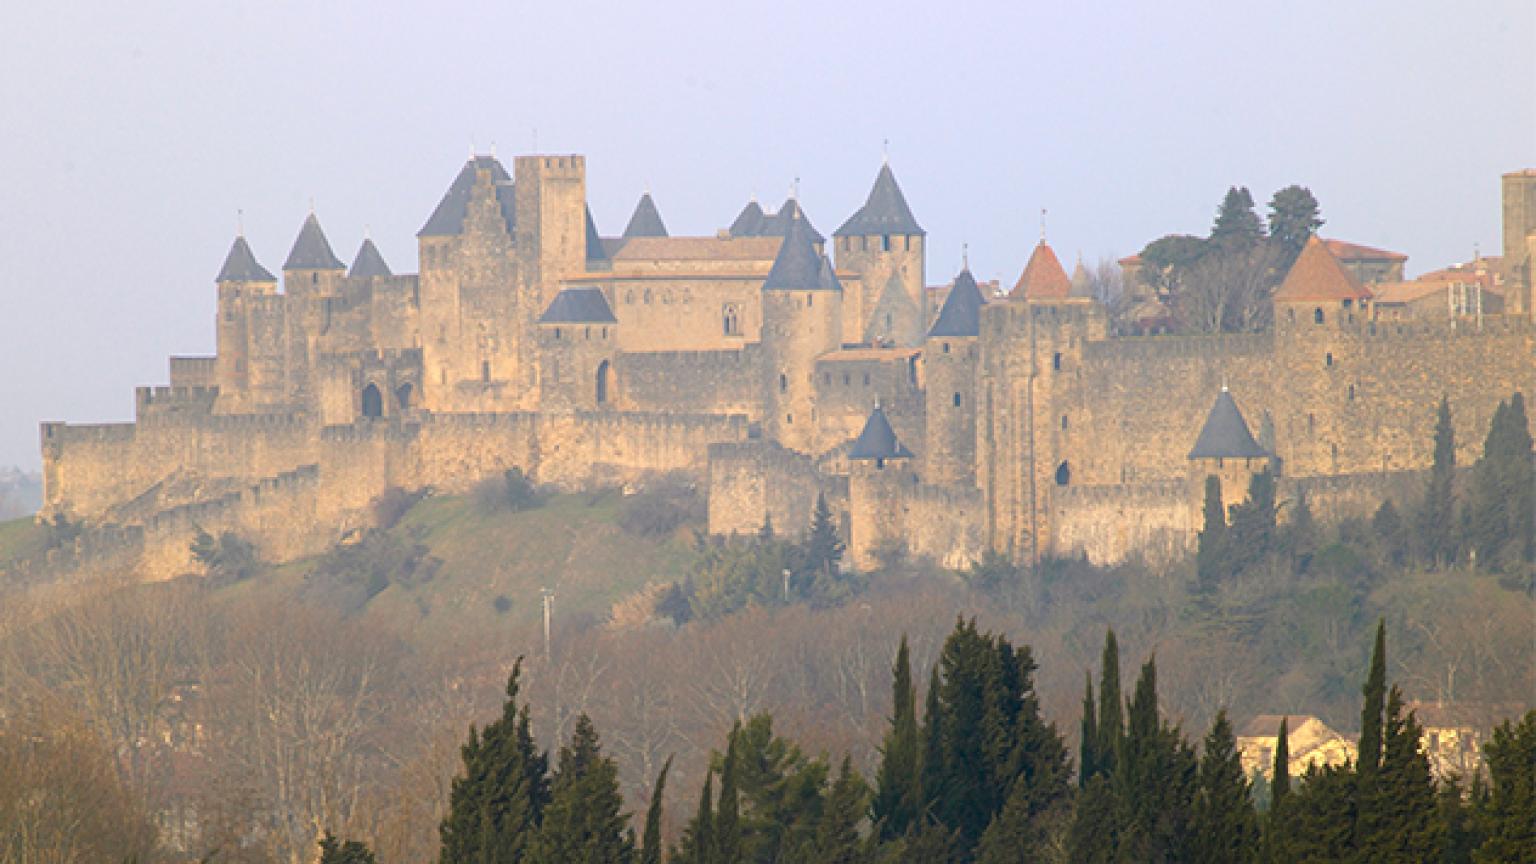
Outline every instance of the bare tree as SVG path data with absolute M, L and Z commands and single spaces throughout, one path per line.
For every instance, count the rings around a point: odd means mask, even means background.
M 1279 275 L 1280 251 L 1271 244 L 1260 243 L 1245 249 L 1233 249 L 1207 254 L 1191 265 L 1178 293 L 1174 295 L 1175 313 L 1184 329 L 1203 333 L 1259 331 L 1269 326 L 1273 316 L 1271 296 Z

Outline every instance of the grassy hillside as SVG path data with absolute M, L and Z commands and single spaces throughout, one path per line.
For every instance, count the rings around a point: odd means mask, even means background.
M 388 533 L 403 544 L 420 543 L 440 562 L 429 579 L 394 582 L 367 600 L 353 595 L 342 602 L 357 614 L 406 635 L 419 645 L 483 639 L 536 626 L 541 614 L 540 589 L 553 589 L 561 621 L 589 622 L 605 618 L 614 602 L 652 582 L 680 579 L 689 556 L 687 527 L 663 538 L 637 536 L 619 526 L 624 509 L 644 504 L 613 493 L 554 496 L 536 509 L 522 511 L 488 510 L 465 496 L 432 497 L 419 502 Z M 232 602 L 245 598 L 337 599 L 317 573 L 320 558 L 287 564 L 219 591 L 221 599 Z
M 29 557 L 42 551 L 47 541 L 46 529 L 36 524 L 31 516 L 28 516 L 0 522 L 0 567 L 5 563 Z

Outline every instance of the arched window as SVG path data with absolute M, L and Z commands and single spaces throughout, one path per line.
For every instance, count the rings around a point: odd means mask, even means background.
M 609 397 L 611 368 L 609 361 L 604 360 L 599 365 L 596 372 L 596 381 L 595 400 L 597 405 L 601 406 L 607 404 Z
M 1071 472 L 1068 462 L 1062 461 L 1058 466 L 1055 472 L 1055 483 L 1059 486 L 1066 486 L 1070 484 Z
M 411 405 L 412 387 L 410 383 L 404 383 L 397 388 L 395 393 L 398 407 L 401 411 L 405 411 L 409 410 Z
M 361 407 L 363 416 L 369 418 L 377 418 L 382 416 L 382 396 L 377 386 L 371 383 L 363 389 L 361 396 Z
M 737 310 L 733 305 L 726 305 L 723 310 L 722 319 L 723 334 L 726 336 L 735 336 L 740 334 L 739 322 L 739 318 Z
M 1323 310 L 1319 307 L 1314 309 L 1314 316 L 1313 314 L 1314 323 L 1319 325 L 1323 324 L 1325 319 Z

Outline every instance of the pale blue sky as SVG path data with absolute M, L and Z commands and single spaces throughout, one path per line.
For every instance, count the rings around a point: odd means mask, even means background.
M 260 261 L 277 270 L 312 200 L 338 254 L 350 262 L 366 225 L 396 271 L 415 271 L 414 235 L 474 144 L 504 157 L 538 148 L 587 154 L 591 205 L 603 233 L 617 233 L 647 185 L 673 233 L 707 233 L 727 224 L 751 193 L 775 205 L 796 176 L 810 218 L 828 233 L 862 202 L 889 138 L 891 163 L 931 241 L 928 280 L 938 283 L 957 270 L 963 241 L 979 278 L 1017 279 L 1048 207 L 1050 240 L 1065 260 L 1127 254 L 1164 232 L 1204 232 L 1227 185 L 1247 184 L 1262 204 L 1276 188 L 1297 181 L 1315 190 L 1329 223 L 1323 233 L 1402 251 L 1419 271 L 1499 246 L 1498 174 L 1536 164 L 1536 5 L 1530 0 L 1491 2 L 995 2 L 543 3 L 59 2 L 0 7 L 0 464 L 38 465 L 37 421 L 129 419 L 134 385 L 165 382 L 165 355 L 213 352 L 214 276 L 234 233 L 238 208 Z

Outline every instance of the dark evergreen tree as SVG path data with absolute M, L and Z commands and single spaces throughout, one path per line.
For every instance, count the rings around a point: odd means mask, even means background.
M 917 828 L 902 844 L 899 860 L 900 864 L 958 864 L 965 860 L 959 848 L 958 835 L 942 825 L 929 821 Z
M 1086 787 L 1088 781 L 1099 773 L 1101 761 L 1098 753 L 1099 739 L 1091 673 L 1085 671 L 1085 690 L 1080 739 L 1079 788 Z
M 570 746 L 561 748 L 558 767 L 553 780 L 551 800 L 546 808 L 529 860 L 538 864 L 561 864 L 578 861 L 594 864 L 629 864 L 634 860 L 635 852 L 632 833 L 627 830 L 628 815 L 621 811 L 623 803 L 618 783 L 618 769 L 613 760 L 603 755 L 595 727 L 584 713 L 577 718 Z
M 920 820 L 926 822 L 935 820 L 938 802 L 944 795 L 944 779 L 945 764 L 943 754 L 943 713 L 940 706 L 940 692 L 938 667 L 936 663 L 930 673 L 930 679 L 925 699 L 925 705 L 921 736 L 922 740 L 919 764 L 919 800 Z
M 868 787 L 853 768 L 849 757 L 845 756 L 835 780 L 827 797 L 825 807 L 807 852 L 798 857 L 807 864 L 856 864 L 865 860 L 865 845 L 861 839 L 858 826 L 864 815 L 869 798 Z
M 713 770 L 706 771 L 706 780 L 701 792 L 695 816 L 684 829 L 678 847 L 674 848 L 669 856 L 670 864 L 719 864 L 715 851 L 715 831 L 713 815 Z
M 1258 821 L 1249 792 L 1249 783 L 1244 774 L 1233 731 L 1224 710 L 1220 710 L 1204 744 L 1204 751 L 1200 759 L 1190 838 L 1190 860 L 1199 864 L 1247 864 L 1254 861 L 1259 839 Z
M 1016 783 L 1014 791 L 1001 810 L 987 825 L 978 842 L 975 859 L 978 864 L 1013 864 L 1013 862 L 1043 860 L 1046 856 L 1046 825 L 1033 811 L 1027 783 Z
M 1288 850 L 1288 841 L 1292 833 L 1291 816 L 1291 780 L 1289 772 L 1288 717 L 1283 717 L 1278 730 L 1270 784 L 1270 806 L 1264 822 L 1263 848 L 1266 864 L 1285 864 L 1293 859 Z
M 1374 829 L 1356 839 L 1362 860 L 1369 862 L 1439 861 L 1444 853 L 1445 827 L 1440 819 L 1428 761 L 1419 748 L 1423 730 L 1411 714 L 1404 716 L 1401 691 L 1394 685 L 1390 691 L 1385 717 L 1382 761 L 1372 801 L 1362 801 L 1361 808 L 1371 807 L 1375 814 Z
M 339 842 L 328 831 L 319 842 L 321 855 L 317 864 L 377 864 L 377 859 L 363 842 L 351 840 Z
M 805 544 L 802 565 L 806 574 L 812 578 L 835 575 L 845 548 L 839 536 L 831 511 L 824 494 L 818 494 Z
M 1357 860 L 1353 839 L 1356 816 L 1355 800 L 1356 780 L 1354 773 L 1344 766 L 1318 767 L 1314 762 L 1303 777 L 1299 787 L 1289 798 L 1286 812 L 1289 829 L 1284 838 L 1284 857 L 1275 860 L 1287 862 L 1352 862 Z
M 919 733 L 908 643 L 905 634 L 901 640 L 893 669 L 893 715 L 881 751 L 882 755 L 872 807 L 872 817 L 880 837 L 887 840 L 905 835 L 918 816 L 919 774 Z
M 736 778 L 739 770 L 737 745 L 741 734 L 741 727 L 738 723 L 729 736 L 727 749 L 721 769 L 721 786 L 715 818 L 715 838 L 714 847 L 718 864 L 739 864 L 742 860 L 742 832 L 739 795 Z
M 1264 238 L 1264 226 L 1256 212 L 1252 195 L 1246 187 L 1230 187 L 1218 209 L 1210 237 L 1211 243 L 1224 250 L 1242 250 L 1250 248 Z
M 1313 514 L 1308 496 L 1304 490 L 1298 493 L 1292 517 L 1285 532 L 1285 544 L 1291 559 L 1293 572 L 1305 573 L 1319 546 L 1319 531 Z
M 1364 699 L 1356 771 L 1360 778 L 1362 787 L 1370 786 L 1379 770 L 1382 757 L 1384 713 L 1385 709 L 1386 681 L 1385 628 L 1384 620 L 1379 620 L 1367 678 L 1362 690 Z
M 739 806 L 740 860 L 747 862 L 774 862 L 805 846 L 813 836 L 823 810 L 829 769 L 824 761 L 809 759 L 792 743 L 773 734 L 771 716 L 761 714 L 751 717 L 736 736 L 734 764 L 737 773 L 733 779 L 738 792 Z M 722 771 L 725 757 L 719 757 Z
M 1228 529 L 1220 479 L 1214 475 L 1208 475 L 1205 482 L 1203 513 L 1203 529 L 1198 533 L 1196 562 L 1197 568 L 1197 591 L 1207 601 L 1213 598 L 1228 569 L 1229 564 Z
M 1536 494 L 1536 480 L 1532 466 L 1532 442 L 1522 396 L 1518 393 L 1508 402 L 1501 402 L 1493 416 L 1485 442 L 1483 455 L 1474 466 L 1471 491 L 1469 497 L 1470 519 L 1468 540 L 1479 563 L 1491 569 L 1511 571 L 1527 569 L 1532 557 L 1533 534 L 1536 530 L 1536 512 L 1531 501 Z
M 1127 732 L 1113 779 L 1121 815 L 1121 833 L 1116 847 L 1119 859 L 1143 862 L 1167 862 L 1187 860 L 1193 802 L 1197 784 L 1197 758 L 1178 732 L 1161 721 L 1157 704 L 1155 659 L 1149 659 L 1142 669 L 1128 713 Z
M 1417 527 L 1420 554 L 1424 560 L 1433 565 L 1448 563 L 1455 555 L 1454 539 L 1456 502 L 1454 496 L 1455 446 L 1454 430 L 1448 399 L 1442 398 L 1437 414 L 1431 475 L 1418 516 Z
M 640 864 L 662 864 L 662 850 L 661 823 L 663 812 L 663 803 L 666 780 L 672 764 L 672 758 L 668 757 L 656 779 L 648 808 L 639 860 Z
M 1226 569 L 1233 574 L 1243 573 L 1268 559 L 1274 544 L 1277 514 L 1274 475 L 1266 468 L 1250 477 L 1247 500 L 1230 508 L 1230 526 L 1226 531 Z
M 1394 503 L 1389 499 L 1384 500 L 1374 515 L 1372 521 L 1372 528 L 1382 548 L 1383 556 L 1389 564 L 1400 565 L 1407 559 L 1401 518 Z
M 1293 184 L 1275 192 L 1269 203 L 1269 238 L 1281 249 L 1280 271 L 1287 271 L 1307 241 L 1324 224 L 1317 199 L 1307 188 Z
M 440 860 L 444 864 L 497 864 L 526 860 L 549 798 L 547 757 L 537 752 L 530 730 L 529 707 L 517 705 L 521 662 L 519 658 L 509 679 L 502 716 L 478 733 L 472 725 L 468 740 L 461 751 L 465 772 L 452 783 L 448 814 L 440 826 L 441 845 Z
M 1117 800 L 1109 777 L 1102 773 L 1093 777 L 1079 794 L 1068 838 L 1069 860 L 1077 864 L 1114 864 L 1119 833 L 1119 819 Z
M 1101 773 L 1109 773 L 1114 770 L 1124 737 L 1123 700 L 1120 682 L 1120 666 L 1117 640 L 1113 630 L 1109 629 L 1106 634 L 1105 644 L 1101 657 L 1101 673 L 1099 713 L 1097 728 L 1099 743 L 1096 749 L 1097 770 Z
M 1481 841 L 1466 798 L 1468 790 L 1463 787 L 1459 777 L 1452 775 L 1441 780 L 1436 796 L 1438 821 L 1445 827 L 1445 845 L 1441 860 L 1442 864 L 1473 864 L 1473 853 Z
M 1477 828 L 1484 838 L 1474 855 L 1477 864 L 1494 864 L 1498 862 L 1514 862 L 1518 864 L 1536 864 L 1536 768 L 1536 709 L 1526 713 L 1517 726 L 1507 721 L 1495 729 L 1483 752 L 1488 771 L 1490 787 L 1486 799 L 1475 804 L 1475 819 Z

